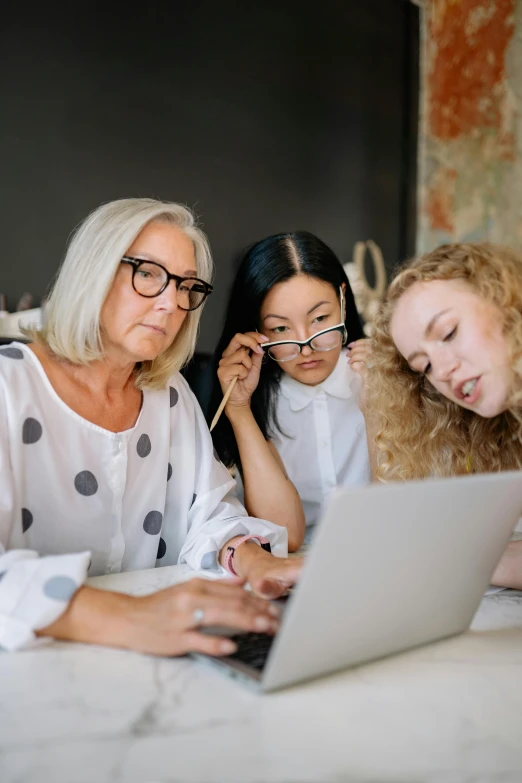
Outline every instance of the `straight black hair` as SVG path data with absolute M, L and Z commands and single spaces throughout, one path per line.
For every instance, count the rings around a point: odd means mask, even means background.
M 316 236 L 306 231 L 300 231 L 270 236 L 254 244 L 241 254 L 239 267 L 233 283 L 225 317 L 223 330 L 213 357 L 212 388 L 210 396 L 208 419 L 212 419 L 223 396 L 217 375 L 217 368 L 223 352 L 235 334 L 259 329 L 259 317 L 263 301 L 270 290 L 277 284 L 298 275 L 306 275 L 331 284 L 339 298 L 340 285 L 345 284 L 346 328 L 350 342 L 362 338 L 364 334 L 351 287 L 341 262 L 330 248 Z M 265 438 L 269 439 L 276 430 L 281 431 L 276 418 L 276 401 L 279 383 L 283 372 L 276 361 L 267 361 L 262 367 L 259 384 L 251 398 L 252 413 Z M 232 427 L 226 416 L 222 415 L 212 433 L 214 445 L 223 463 L 229 467 L 235 465 L 241 468 L 239 453 Z

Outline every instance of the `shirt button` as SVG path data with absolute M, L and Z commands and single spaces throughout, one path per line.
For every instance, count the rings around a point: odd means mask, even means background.
M 320 444 L 323 448 L 327 447 L 328 444 L 326 440 L 322 440 L 320 443 Z

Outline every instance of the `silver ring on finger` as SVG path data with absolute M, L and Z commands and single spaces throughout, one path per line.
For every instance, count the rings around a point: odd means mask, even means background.
M 204 610 L 200 608 L 198 608 L 193 611 L 192 616 L 193 621 L 195 626 L 198 627 L 202 624 L 204 620 L 205 614 Z

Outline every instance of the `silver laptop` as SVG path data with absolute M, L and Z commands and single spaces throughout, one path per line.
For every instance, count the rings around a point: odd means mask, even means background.
M 495 567 L 522 512 L 522 471 L 489 474 L 338 490 L 332 499 L 312 543 L 299 584 L 286 601 L 281 625 L 275 639 L 258 633 L 233 636 L 240 646 L 237 653 L 225 658 L 198 657 L 267 692 L 460 633 L 469 627 Z

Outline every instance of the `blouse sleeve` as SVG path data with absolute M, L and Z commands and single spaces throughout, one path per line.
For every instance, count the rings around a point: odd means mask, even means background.
M 85 580 L 90 556 L 89 552 L 39 558 L 37 552 L 23 548 L 24 540 L 24 526 L 27 522 L 24 516 L 24 509 L 17 509 L 15 494 L 15 485 L 10 456 L 9 433 L 5 402 L 0 388 L 0 647 L 10 652 L 29 645 L 36 640 L 34 631 L 51 624 L 63 613 L 70 599 Z
M 236 483 L 220 460 L 214 448 L 207 424 L 195 398 L 195 446 L 197 467 L 193 499 L 188 518 L 188 534 L 180 553 L 179 562 L 186 563 L 196 570 L 203 569 L 222 570 L 219 564 L 219 552 L 232 537 L 250 534 L 259 534 L 270 542 L 272 554 L 286 558 L 288 551 L 288 538 L 287 529 L 268 521 L 248 516 L 246 511 L 236 496 Z

